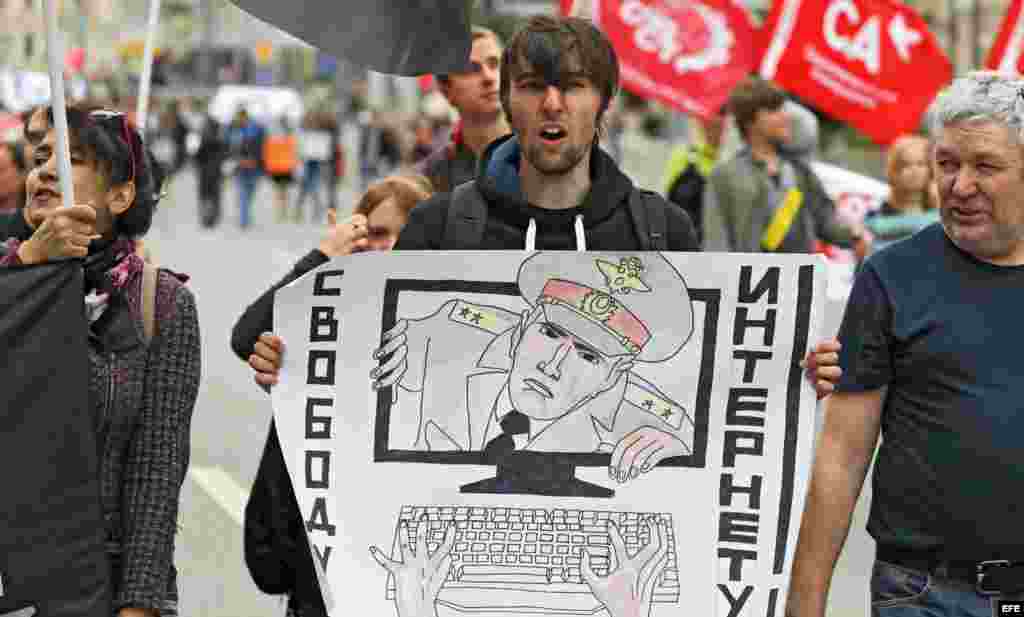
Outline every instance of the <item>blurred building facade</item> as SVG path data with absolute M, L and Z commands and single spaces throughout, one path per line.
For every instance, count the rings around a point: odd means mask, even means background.
M 288 58 L 281 58 L 291 50 L 300 50 L 305 55 L 312 53 L 312 47 L 246 14 L 226 0 L 163 0 L 157 36 L 157 55 L 179 63 L 197 49 L 243 50 L 256 64 L 287 64 Z M 142 57 L 150 3 L 146 0 L 58 0 L 59 21 L 66 48 L 82 47 L 87 50 L 87 68 L 92 69 L 109 64 L 131 71 Z M 43 16 L 44 0 L 0 0 L 0 15 L 5 23 L 0 35 L 0 65 L 41 70 L 46 66 L 45 34 Z M 310 59 L 290 60 L 309 69 Z
M 952 61 L 957 74 L 982 66 L 992 45 L 1009 7 L 1009 0 L 912 0 L 908 3 L 918 9 L 928 22 Z

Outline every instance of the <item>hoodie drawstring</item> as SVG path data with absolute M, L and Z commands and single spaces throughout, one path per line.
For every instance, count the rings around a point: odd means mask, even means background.
M 534 218 L 531 217 L 529 221 L 526 233 L 526 243 L 525 250 L 529 252 L 535 252 L 536 230 L 537 226 Z
M 582 214 L 577 214 L 574 221 L 574 227 L 577 247 L 577 251 L 586 251 L 586 240 Z M 531 252 L 535 251 L 537 227 L 535 219 L 531 217 L 526 231 L 525 246 L 526 251 Z
M 576 237 L 577 251 L 586 251 L 586 241 L 582 214 L 577 214 L 575 218 L 575 233 Z

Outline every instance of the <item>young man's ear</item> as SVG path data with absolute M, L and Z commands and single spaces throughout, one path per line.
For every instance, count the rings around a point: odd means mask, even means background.
M 107 193 L 107 201 L 111 214 L 118 216 L 124 213 L 131 207 L 135 200 L 136 190 L 134 181 L 128 181 L 111 187 Z

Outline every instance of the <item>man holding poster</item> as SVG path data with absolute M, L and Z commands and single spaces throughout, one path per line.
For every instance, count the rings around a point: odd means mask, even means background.
M 815 464 L 795 562 L 787 613 L 792 617 L 823 617 L 832 573 L 849 528 L 851 516 L 881 433 L 882 438 L 874 468 L 873 493 L 868 529 L 879 545 L 870 583 L 873 614 L 882 617 L 950 615 L 990 617 L 1000 596 L 1024 593 L 1024 537 L 1020 530 L 1023 457 L 1019 439 L 1024 427 L 1020 398 L 1024 376 L 1019 359 L 1020 306 L 1024 300 L 1024 211 L 1019 197 L 1024 191 L 1024 151 L 1021 130 L 1024 123 L 1024 79 L 990 73 L 972 73 L 954 82 L 938 99 L 932 111 L 933 165 L 939 190 L 941 222 L 870 257 L 855 282 L 840 332 L 845 373 L 830 401 Z
M 600 117 L 617 88 L 616 57 L 605 39 L 586 22 L 536 18 L 511 42 L 503 63 L 502 94 L 516 135 L 492 145 L 479 180 L 417 207 L 395 248 L 438 251 L 361 255 L 327 265 L 277 292 L 274 324 L 289 350 L 266 361 L 284 368 L 273 393 L 278 428 L 315 559 L 336 602 L 331 614 L 447 615 L 520 606 L 545 616 L 605 610 L 613 616 L 675 612 L 683 599 L 704 615 L 776 607 L 796 529 L 803 471 L 813 437 L 813 396 L 800 367 L 814 323 L 822 281 L 813 257 L 702 256 L 682 252 L 693 246 L 689 221 L 658 199 L 642 194 L 595 145 Z M 420 418 L 461 410 L 461 387 L 410 408 L 395 382 L 417 391 L 423 372 L 402 380 L 400 321 L 439 322 L 491 342 L 467 348 L 443 333 L 433 341 L 426 371 L 435 376 L 473 352 L 482 376 L 513 384 L 524 409 L 538 418 L 557 392 L 570 394 L 555 412 L 575 411 L 588 443 L 570 443 L 573 434 L 537 451 L 529 448 L 530 427 L 500 391 L 471 386 L 466 395 L 491 394 L 487 417 L 502 429 L 488 435 L 484 424 L 468 430 L 464 448 L 412 448 L 403 437 L 420 429 Z M 616 455 L 593 440 L 597 428 L 627 430 L 629 416 L 647 415 L 648 426 L 685 425 L 682 409 L 692 412 L 694 431 L 640 481 L 621 483 L 608 477 Z M 543 298 L 545 318 L 526 321 L 534 331 L 518 340 L 521 375 L 489 361 L 508 356 L 509 324 L 523 305 Z M 811 359 L 812 377 L 823 394 L 837 373 L 835 349 L 825 345 Z M 662 256 L 680 276 L 632 266 L 660 259 L 651 253 L 605 255 L 609 250 L 650 248 L 654 240 L 670 247 Z M 625 415 L 588 413 L 575 400 L 617 388 L 607 396 Z M 647 345 L 681 346 L 686 348 L 663 363 L 643 361 Z M 638 225 L 631 203 L 639 196 L 643 214 L 665 217 L 659 225 Z M 638 445 L 633 462 L 655 454 L 661 443 L 653 440 Z M 547 493 L 519 491 L 518 479 L 537 481 Z M 602 355 L 611 356 L 609 379 L 579 380 L 601 374 Z M 459 201 L 467 190 L 477 193 L 468 218 Z M 694 337 L 688 340 L 687 295 L 694 305 Z M 370 373 L 379 388 L 352 388 Z M 457 249 L 518 249 L 485 253 L 447 253 Z M 546 385 L 558 377 L 578 381 L 563 388 Z M 485 477 L 481 465 L 498 466 L 495 478 Z M 524 271 L 542 260 L 547 265 L 527 277 Z M 647 404 L 679 403 L 651 413 Z M 652 324 L 650 341 L 636 322 Z M 534 252 L 538 249 L 579 248 L 572 252 Z M 633 464 L 615 466 L 634 477 Z

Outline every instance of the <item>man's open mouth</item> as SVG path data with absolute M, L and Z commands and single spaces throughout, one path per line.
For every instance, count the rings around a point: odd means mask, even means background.
M 553 394 L 547 386 L 537 380 L 530 378 L 526 378 L 523 382 L 526 387 L 535 391 L 546 398 L 551 399 L 553 398 Z
M 567 132 L 564 128 L 552 126 L 553 127 L 544 127 L 540 132 L 540 136 L 544 141 L 551 142 L 557 142 L 563 139 L 567 136 Z

